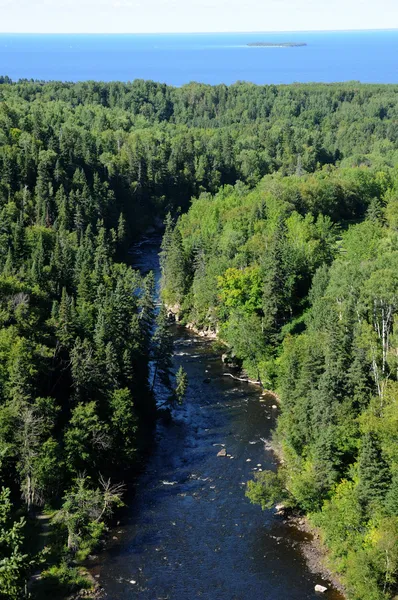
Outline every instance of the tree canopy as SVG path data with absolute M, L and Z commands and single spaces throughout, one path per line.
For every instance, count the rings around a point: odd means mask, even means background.
M 397 444 L 398 340 L 397 336 L 398 176 L 398 86 L 352 84 L 259 86 L 241 82 L 228 87 L 191 84 L 178 88 L 139 79 L 130 83 L 13 81 L 0 77 L 0 443 L 3 519 L 0 525 L 6 559 L 7 598 L 23 597 L 32 557 L 24 547 L 21 516 L 45 505 L 58 513 L 62 540 L 62 562 L 48 573 L 67 580 L 71 561 L 86 554 L 101 534 L 103 520 L 120 501 L 118 483 L 139 454 L 139 440 L 149 433 L 156 412 L 153 391 L 159 381 L 171 391 L 170 406 L 179 404 L 187 391 L 187 375 L 181 370 L 174 385 L 171 361 L 172 345 L 165 309 L 156 317 L 153 276 L 143 277 L 128 266 L 127 251 L 131 241 L 167 218 L 161 256 L 163 300 L 180 312 L 181 318 L 217 332 L 251 377 L 280 394 L 282 411 L 275 436 L 285 456 L 285 469 L 279 478 L 265 475 L 252 485 L 251 496 L 266 506 L 281 493 L 291 503 L 316 516 L 337 567 L 346 577 L 352 598 L 361 598 L 364 576 L 373 598 L 392 597 L 398 566 L 393 542 L 397 529 Z

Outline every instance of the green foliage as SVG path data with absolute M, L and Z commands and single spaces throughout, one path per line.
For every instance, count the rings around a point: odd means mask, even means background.
M 35 587 L 35 592 L 38 597 L 45 599 L 58 598 L 62 598 L 83 589 L 90 589 L 92 585 L 88 578 L 84 574 L 80 568 L 70 566 L 66 561 L 58 565 L 52 566 L 42 572 L 41 579 Z
M 363 597 L 360 578 L 366 579 L 369 598 L 392 593 L 396 558 L 388 545 L 386 519 L 396 519 L 396 475 L 398 471 L 398 330 L 397 104 L 396 86 L 348 84 L 275 86 L 189 84 L 180 88 L 139 80 L 126 84 L 13 81 L 6 77 L 0 79 L 0 451 L 4 484 L 19 491 L 27 510 L 65 498 L 63 523 L 83 556 L 101 534 L 103 523 L 97 516 L 105 491 L 93 482 L 128 467 L 135 458 L 141 431 L 147 431 L 155 412 L 153 391 L 160 381 L 181 400 L 186 390 L 186 376 L 181 372 L 172 391 L 172 340 L 165 309 L 160 310 L 155 329 L 154 276 L 143 279 L 123 263 L 130 240 L 167 215 L 161 255 L 163 301 L 177 309 L 182 319 L 218 333 L 252 378 L 279 390 L 282 412 L 276 434 L 286 458 L 284 480 L 292 503 L 321 515 L 326 510 L 349 512 L 341 486 L 347 481 L 362 522 L 355 543 L 350 547 L 351 515 L 341 533 L 341 567 L 352 581 L 352 596 Z M 77 575 L 61 566 L 55 576 L 72 589 Z M 84 470 L 92 478 L 75 485 L 74 480 Z M 377 441 L 377 448 L 368 444 L 369 435 Z M 387 551 L 390 567 L 382 563 Z
M 162 304 L 156 319 L 156 328 L 152 340 L 152 357 L 154 364 L 154 370 L 152 382 L 152 388 L 153 390 L 158 377 L 161 383 L 169 389 L 171 389 L 171 379 L 173 344 L 173 340 L 168 321 L 168 317 L 166 307 Z
M 244 365 L 250 376 L 261 382 L 263 378 L 261 371 L 260 362 L 265 353 L 266 347 L 264 337 L 262 334 L 261 319 L 255 314 L 248 314 L 242 310 L 235 310 L 222 328 L 223 337 L 233 349 L 237 357 L 244 359 Z M 268 380 L 267 372 L 264 379 Z
M 371 433 L 365 435 L 362 441 L 358 462 L 359 482 L 357 489 L 358 498 L 363 505 L 371 508 L 374 504 L 379 505 L 383 504 L 390 482 L 391 477 L 389 468 L 381 453 L 380 447 L 378 441 Z
M 104 518 L 111 515 L 115 507 L 123 505 L 121 500 L 123 485 L 112 485 L 110 481 L 100 478 L 100 486 L 93 488 L 89 477 L 80 475 L 75 481 L 73 487 L 66 493 L 62 507 L 55 517 L 58 522 L 65 526 L 67 534 L 67 548 L 73 555 L 80 551 L 79 558 L 84 559 L 98 543 L 104 530 Z
M 335 562 L 338 571 L 342 572 L 346 567 L 347 558 L 349 551 L 353 552 L 361 547 L 365 529 L 365 525 L 360 505 L 355 490 L 355 486 L 354 482 L 347 480 L 342 480 L 336 488 L 332 498 L 325 502 L 321 512 L 318 513 L 313 516 L 314 523 L 322 527 L 324 541 L 332 549 L 332 556 Z
M 176 374 L 176 386 L 174 392 L 178 403 L 181 405 L 186 394 L 188 387 L 188 377 L 185 371 L 181 365 Z
M 247 483 L 246 495 L 252 503 L 259 504 L 263 510 L 272 508 L 276 503 L 288 500 L 288 495 L 281 476 L 280 472 L 264 471 L 255 474 L 255 478 Z
M 111 430 L 113 441 L 113 446 L 117 449 L 120 454 L 124 453 L 124 457 L 120 456 L 120 461 L 125 460 L 126 464 L 130 464 L 136 452 L 137 447 L 136 434 L 137 434 L 138 422 L 131 393 L 128 388 L 120 389 L 114 391 L 110 399 L 110 407 L 112 412 L 111 421 Z
M 391 516 L 398 515 L 398 478 L 396 474 L 392 479 L 392 481 L 385 498 L 385 510 L 387 514 Z
M 262 304 L 262 279 L 259 267 L 247 267 L 241 270 L 234 268 L 227 269 L 224 275 L 218 278 L 218 285 L 220 292 L 220 300 L 223 308 L 229 311 L 240 308 L 249 313 L 260 311 Z
M 181 234 L 177 227 L 173 228 L 170 214 L 166 220 L 166 228 L 162 243 L 162 250 L 160 258 L 162 273 L 162 295 L 165 302 L 169 304 L 181 304 L 183 299 L 186 287 L 185 264 L 184 252 Z
M 72 413 L 68 429 L 65 434 L 65 449 L 68 468 L 75 474 L 93 466 L 101 464 L 101 457 L 105 451 L 109 448 L 110 443 L 107 425 L 101 422 L 98 416 L 97 409 L 95 402 L 91 402 L 86 404 L 78 404 Z
M 12 507 L 10 499 L 10 492 L 7 488 L 3 488 L 0 492 L 0 597 L 9 600 L 19 600 L 26 597 L 26 584 L 29 572 L 33 565 L 33 561 L 24 553 L 23 548 L 24 536 L 23 531 L 25 524 L 23 517 L 18 521 L 12 521 Z

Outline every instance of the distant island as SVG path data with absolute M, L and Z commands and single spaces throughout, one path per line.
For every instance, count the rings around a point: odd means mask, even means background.
M 260 42 L 251 42 L 253 43 L 248 43 L 247 46 L 254 47 L 279 47 L 283 48 L 288 47 L 300 47 L 307 46 L 307 43 L 293 42 L 280 43 Z

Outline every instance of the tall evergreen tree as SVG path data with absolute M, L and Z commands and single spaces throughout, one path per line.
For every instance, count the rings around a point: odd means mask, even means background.
M 359 482 L 357 488 L 358 498 L 366 510 L 370 509 L 373 503 L 381 504 L 384 500 L 391 482 L 391 478 L 390 471 L 386 462 L 383 457 L 377 437 L 373 433 L 368 433 L 363 436 L 359 458 Z
M 167 312 L 165 306 L 162 305 L 156 320 L 156 328 L 152 340 L 152 358 L 154 367 L 152 383 L 152 391 L 154 387 L 158 377 L 162 384 L 171 389 L 172 356 L 173 352 L 173 340 L 169 325 Z

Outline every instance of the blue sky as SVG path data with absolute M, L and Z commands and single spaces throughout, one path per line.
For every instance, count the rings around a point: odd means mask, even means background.
M 116 33 L 234 31 L 288 31 L 398 28 L 398 0 L 121 0 L 0 0 L 0 32 Z

